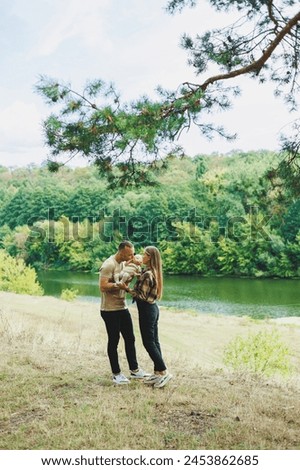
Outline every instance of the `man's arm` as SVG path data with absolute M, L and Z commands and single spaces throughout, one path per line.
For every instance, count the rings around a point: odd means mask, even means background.
M 119 286 L 114 282 L 109 280 L 109 278 L 107 277 L 100 276 L 99 286 L 101 292 L 113 291 L 117 291 L 120 290 Z

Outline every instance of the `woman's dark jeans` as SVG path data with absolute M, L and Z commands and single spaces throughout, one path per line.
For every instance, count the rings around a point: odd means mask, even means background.
M 125 344 L 125 350 L 128 363 L 130 370 L 138 370 L 138 365 L 136 355 L 135 340 L 131 315 L 128 309 L 113 311 L 101 311 L 101 316 L 105 323 L 108 336 L 108 340 L 107 351 L 112 371 L 114 375 L 119 374 L 121 370 L 119 365 L 117 348 L 120 338 L 120 333 L 123 336 Z
M 148 353 L 154 364 L 154 372 L 160 372 L 166 370 L 166 366 L 163 360 L 162 355 L 161 349 L 158 336 L 158 331 L 159 309 L 156 303 L 152 304 L 138 299 L 136 301 L 139 314 L 139 323 L 141 335 L 144 347 Z

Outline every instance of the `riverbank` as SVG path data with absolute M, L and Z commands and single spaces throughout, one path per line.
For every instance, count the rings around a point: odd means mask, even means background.
M 0 419 L 1 447 L 7 449 L 219 449 L 300 449 L 300 409 L 299 384 L 300 370 L 300 317 L 272 320 L 254 321 L 249 318 L 217 315 L 198 314 L 161 308 L 160 333 L 165 358 L 175 378 L 164 390 L 152 390 L 139 381 L 122 388 L 112 387 L 106 352 L 106 335 L 103 323 L 99 316 L 99 305 L 80 301 L 68 302 L 51 297 L 33 297 L 0 292 L 1 341 L 1 407 L 3 411 Z M 261 379 L 233 374 L 223 366 L 223 351 L 229 341 L 237 336 L 264 330 L 270 331 L 275 327 L 291 350 L 294 373 L 287 379 Z M 136 308 L 132 306 L 139 360 L 143 368 L 151 371 L 151 363 L 142 346 L 138 330 Z M 119 344 L 123 372 L 127 373 L 123 344 Z

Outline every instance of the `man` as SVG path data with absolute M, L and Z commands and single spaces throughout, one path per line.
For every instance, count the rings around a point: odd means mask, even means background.
M 108 343 L 107 350 L 113 377 L 113 382 L 118 385 L 129 384 L 128 378 L 121 373 L 118 358 L 118 353 L 117 349 L 120 338 L 121 333 L 125 343 L 125 350 L 130 372 L 130 378 L 144 378 L 150 375 L 144 372 L 138 365 L 135 347 L 135 340 L 132 321 L 130 313 L 127 307 L 125 297 L 124 284 L 116 284 L 115 279 L 122 270 L 126 262 L 132 260 L 134 256 L 134 247 L 132 243 L 128 241 L 122 241 L 119 246 L 117 253 L 105 260 L 100 269 L 101 312 L 101 316 L 105 322 L 108 338 Z

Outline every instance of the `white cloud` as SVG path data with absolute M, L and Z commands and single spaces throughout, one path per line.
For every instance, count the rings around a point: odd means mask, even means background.
M 14 166 L 24 166 L 30 163 L 40 164 L 47 158 L 47 150 L 43 145 L 42 129 L 40 123 L 41 119 L 41 115 L 35 104 L 30 103 L 26 103 L 22 101 L 14 101 L 7 107 L 0 110 L 0 164 L 7 167 Z
M 87 1 L 77 0 L 64 0 L 64 2 L 55 2 L 51 10 L 52 14 L 42 30 L 40 30 L 39 39 L 31 52 L 31 56 L 49 56 L 54 53 L 67 39 L 79 37 L 87 47 L 98 47 L 105 48 L 110 47 L 110 41 L 106 32 L 106 24 L 105 19 L 107 7 L 109 4 L 109 0 L 91 0 Z
M 12 146 L 16 149 L 21 150 L 25 148 L 29 148 L 41 145 L 41 138 L 40 113 L 34 104 L 30 103 L 29 104 L 21 101 L 15 101 L 7 107 L 1 110 L 0 111 L 0 149 L 8 151 Z

